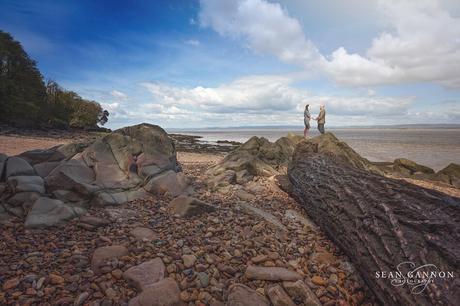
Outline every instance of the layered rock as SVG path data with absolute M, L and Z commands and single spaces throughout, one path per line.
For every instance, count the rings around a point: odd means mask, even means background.
M 233 184 L 245 184 L 258 176 L 272 176 L 284 172 L 288 164 L 296 145 L 302 138 L 291 135 L 287 135 L 290 137 L 282 137 L 273 143 L 262 137 L 253 137 L 235 150 L 231 152 L 219 163 L 208 170 L 208 186 L 215 191 Z
M 120 129 L 90 143 L 69 144 L 45 150 L 32 150 L 13 157 L 0 156 L 0 177 L 5 183 L 0 191 L 7 210 L 19 216 L 27 215 L 29 211 L 33 215 L 27 216 L 26 227 L 52 226 L 83 213 L 88 206 L 93 205 L 103 206 L 110 205 L 119 205 L 132 200 L 145 197 L 148 193 L 175 196 L 192 193 L 186 177 L 180 172 L 181 168 L 177 161 L 174 144 L 163 129 L 147 123 Z M 48 218 L 46 214 L 52 214 L 53 218 Z
M 422 188 L 403 181 L 384 177 L 366 170 L 353 153 L 347 149 L 336 152 L 336 148 L 344 148 L 334 136 L 325 134 L 310 141 L 300 143 L 296 148 L 288 173 L 292 186 L 293 195 L 303 205 L 310 216 L 342 249 L 356 265 L 362 276 L 382 304 L 394 305 L 406 304 L 429 305 L 433 304 L 454 305 L 460 299 L 458 282 L 439 279 L 427 285 L 426 290 L 413 294 L 415 290 L 412 278 L 404 286 L 393 286 L 390 279 L 374 277 L 376 271 L 397 271 L 399 263 L 407 263 L 401 267 L 403 274 L 424 265 L 435 265 L 438 271 L 457 271 L 460 260 L 460 249 L 457 242 L 460 238 L 459 233 L 460 200 L 439 192 Z M 311 258 L 318 262 L 331 260 L 327 256 L 319 254 Z M 320 285 L 326 281 L 321 278 L 313 278 L 312 283 Z

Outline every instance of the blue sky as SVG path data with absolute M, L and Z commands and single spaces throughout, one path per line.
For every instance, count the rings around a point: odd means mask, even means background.
M 113 128 L 146 121 L 166 127 L 191 127 L 257 125 L 302 125 L 304 104 L 309 103 L 314 114 L 322 103 L 326 105 L 329 125 L 351 125 L 421 123 L 460 123 L 460 3 L 448 0 L 386 0 L 314 1 L 292 0 L 278 1 L 252 0 L 150 1 L 0 1 L 0 29 L 11 33 L 34 59 L 45 77 L 53 79 L 66 88 L 77 92 L 85 98 L 97 100 L 112 113 L 107 127 Z

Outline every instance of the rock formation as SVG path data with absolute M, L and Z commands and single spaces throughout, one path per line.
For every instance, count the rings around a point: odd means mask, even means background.
M 46 150 L 36 150 L 25 152 L 17 156 L 8 157 L 0 154 L 0 188 L 1 204 L 6 211 L 19 217 L 26 217 L 25 223 L 27 227 L 53 226 L 84 213 L 87 207 L 91 205 L 103 206 L 110 205 L 117 205 L 145 196 L 149 193 L 167 193 L 173 196 L 191 193 L 190 187 L 176 159 L 176 151 L 173 143 L 164 130 L 157 126 L 148 124 L 141 124 L 134 126 L 122 128 L 91 143 L 79 143 L 63 145 Z
M 238 184 L 243 185 L 251 181 L 254 177 L 261 176 L 272 176 L 284 172 L 288 164 L 294 150 L 296 144 L 303 138 L 293 135 L 289 135 L 286 137 L 282 137 L 273 143 L 262 137 L 258 137 L 254 136 L 235 150 L 229 153 L 220 163 L 209 169 L 207 173 L 209 177 L 208 185 L 211 189 L 216 190 L 227 187 L 233 184 Z
M 311 217 L 342 249 L 356 265 L 362 276 L 383 305 L 431 305 L 435 304 L 456 305 L 460 299 L 460 282 L 456 279 L 434 278 L 420 294 L 415 294 L 410 290 L 424 289 L 411 284 L 396 286 L 392 285 L 391 279 L 376 277 L 376 271 L 388 272 L 397 270 L 399 263 L 410 262 L 414 264 L 403 264 L 404 273 L 426 264 L 436 265 L 437 271 L 458 271 L 460 260 L 460 199 L 451 197 L 439 192 L 422 188 L 403 181 L 389 178 L 374 173 L 367 163 L 345 144 L 340 142 L 331 134 L 326 134 L 298 144 L 288 171 L 294 197 L 301 203 Z M 399 165 L 414 166 L 406 161 L 399 161 Z M 415 170 L 429 172 L 424 168 Z

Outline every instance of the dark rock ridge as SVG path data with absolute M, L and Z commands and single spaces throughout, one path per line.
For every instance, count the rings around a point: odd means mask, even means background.
M 285 172 L 296 145 L 303 137 L 290 134 L 288 136 L 282 137 L 273 143 L 262 137 L 255 136 L 230 153 L 219 163 L 207 171 L 208 178 L 208 185 L 211 189 L 216 190 L 227 187 L 232 184 L 238 184 L 242 185 L 251 181 L 254 177 L 263 176 L 272 176 Z
M 326 134 L 307 141 L 301 142 L 296 148 L 287 173 L 292 184 L 292 193 L 310 216 L 332 240 L 336 242 L 355 264 L 361 275 L 383 305 L 457 305 L 460 298 L 460 282 L 455 278 L 445 279 L 437 277 L 418 294 L 413 294 L 412 290 L 423 289 L 412 284 L 393 286 L 390 278 L 376 278 L 376 271 L 396 271 L 399 264 L 409 261 L 415 265 L 405 264 L 399 268 L 405 273 L 427 264 L 436 265 L 434 269 L 424 272 L 439 271 L 458 273 L 460 265 L 460 199 L 432 190 L 422 188 L 400 180 L 385 177 L 375 173 L 368 163 L 343 143 L 339 141 L 331 134 Z M 413 168 L 414 172 L 432 172 L 401 159 L 395 164 Z M 452 166 L 443 172 L 446 176 L 455 176 L 457 167 Z
M 157 125 L 141 124 L 120 129 L 94 141 L 85 143 L 75 143 L 59 146 L 46 150 L 34 150 L 10 157 L 0 154 L 0 187 L 1 205 L 7 213 L 26 218 L 26 226 L 31 227 L 53 226 L 84 213 L 88 205 L 117 205 L 145 196 L 149 193 L 168 193 L 173 196 L 191 193 L 189 185 L 176 158 L 176 150 L 174 144 L 165 131 Z

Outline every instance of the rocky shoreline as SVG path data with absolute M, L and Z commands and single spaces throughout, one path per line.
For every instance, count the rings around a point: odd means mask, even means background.
M 274 143 L 256 137 L 243 145 L 233 144 L 231 153 L 214 148 L 217 144 L 201 144 L 196 136 L 170 135 L 174 142 L 173 152 L 168 141 L 156 127 L 141 125 L 124 129 L 120 135 L 102 134 L 79 140 L 87 144 L 58 162 L 60 167 L 73 165 L 71 161 L 82 159 L 81 170 L 88 166 L 97 178 L 72 191 L 76 194 L 57 192 L 49 188 L 63 179 L 51 181 L 44 175 L 47 197 L 61 197 L 64 205 L 84 208 L 78 217 L 60 219 L 49 226 L 30 226 L 24 220 L 41 202 L 11 204 L 11 184 L 3 185 L 1 207 L 18 210 L 18 215 L 5 217 L 5 211 L 0 211 L 2 236 L 0 254 L 0 304 L 16 305 L 261 305 L 374 305 L 378 302 L 349 259 L 309 218 L 303 209 L 290 195 L 291 185 L 285 174 L 295 148 L 302 138 L 290 134 Z M 131 181 L 137 176 L 141 179 L 132 187 L 143 190 L 142 196 L 120 198 L 119 179 Z M 66 146 L 20 155 L 37 168 L 31 158 L 48 156 L 45 163 L 57 152 L 69 152 Z M 98 187 L 111 196 L 98 197 L 98 203 L 84 195 L 81 204 L 76 205 L 73 197 L 85 190 L 93 197 L 100 194 Z M 139 140 L 153 130 L 158 140 Z M 72 172 L 65 172 L 77 182 L 81 179 Z M 128 165 L 136 155 L 134 173 Z M 165 147 L 160 155 L 153 148 Z M 101 154 L 109 147 L 112 155 Z M 59 135 L 55 140 L 62 141 L 68 139 Z

